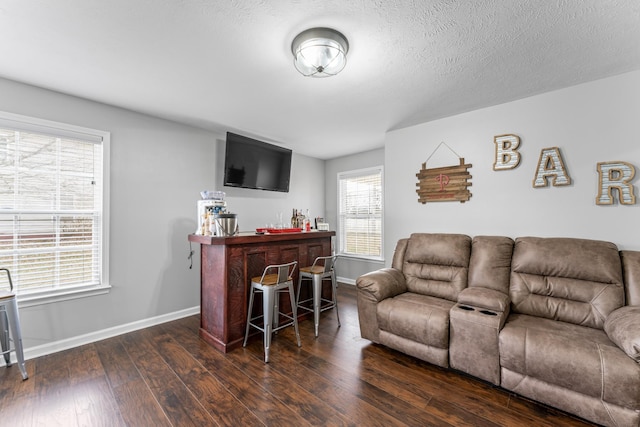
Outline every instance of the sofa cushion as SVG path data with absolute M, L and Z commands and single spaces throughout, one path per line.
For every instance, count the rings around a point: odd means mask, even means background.
M 637 362 L 640 362 L 640 306 L 626 306 L 615 311 L 609 316 L 605 322 L 604 329 L 610 339 L 630 357 Z
M 626 294 L 625 293 L 625 298 L 626 305 L 632 306 L 633 305 L 640 305 L 640 251 L 622 250 L 624 251 L 620 251 L 620 255 L 623 267 L 623 271 Z
M 640 365 L 635 362 L 611 342 L 604 331 L 563 322 L 526 315 L 511 314 L 499 335 L 500 363 L 504 369 L 585 395 L 600 398 L 607 402 L 636 410 L 640 408 Z
M 442 298 L 456 302 L 460 290 L 467 288 L 468 269 L 471 251 L 471 238 L 465 235 L 453 234 L 438 234 L 414 233 L 409 238 L 404 254 L 402 270 L 406 277 L 407 289 L 411 292 Z
M 449 341 L 449 312 L 454 303 L 449 301 L 420 294 L 407 292 L 392 298 L 388 298 L 380 302 L 377 307 L 377 318 L 380 329 L 401 337 L 423 344 L 444 349 L 448 349 Z
M 514 242 L 511 238 L 499 236 L 475 236 L 472 242 L 472 249 L 469 266 L 468 287 L 479 287 L 493 289 L 508 295 L 509 287 L 511 267 L 511 261 L 514 244 Z
M 405 253 L 409 239 L 405 237 L 404 239 L 400 239 L 397 243 L 395 248 L 391 267 L 396 269 L 402 272 L 403 266 Z
M 624 290 L 620 257 L 616 246 L 611 243 L 592 240 L 561 238 L 543 238 L 526 237 L 516 239 L 512 261 L 511 274 L 510 295 L 512 303 L 512 312 L 537 316 L 602 329 L 606 318 L 612 311 L 624 305 Z

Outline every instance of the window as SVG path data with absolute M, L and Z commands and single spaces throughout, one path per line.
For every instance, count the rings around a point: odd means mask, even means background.
M 0 112 L 0 266 L 10 269 L 18 299 L 23 306 L 105 292 L 108 288 L 106 277 L 106 211 L 105 186 L 109 133 Z
M 339 222 L 338 233 L 339 249 L 341 254 L 351 256 L 382 260 L 383 189 L 382 191 L 383 171 L 382 166 L 374 168 L 338 173 L 338 217 Z

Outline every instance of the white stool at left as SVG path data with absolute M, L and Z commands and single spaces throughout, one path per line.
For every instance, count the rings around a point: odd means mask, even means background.
M 14 351 L 23 380 L 26 380 L 28 377 L 25 365 L 22 342 L 21 330 L 16 297 L 13 291 L 13 284 L 9 270 L 5 268 L 0 268 L 0 271 L 6 272 L 10 288 L 10 291 L 0 289 L 0 342 L 5 361 L 7 367 L 11 366 L 11 360 L 10 353 Z

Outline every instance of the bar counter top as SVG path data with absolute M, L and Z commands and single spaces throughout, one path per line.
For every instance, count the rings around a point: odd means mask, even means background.
M 308 232 L 294 232 L 272 233 L 242 232 L 236 235 L 227 237 L 211 236 L 191 234 L 188 237 L 189 241 L 196 243 L 207 245 L 236 245 L 258 243 L 302 240 L 310 238 L 318 238 L 335 236 L 335 231 L 310 231 Z

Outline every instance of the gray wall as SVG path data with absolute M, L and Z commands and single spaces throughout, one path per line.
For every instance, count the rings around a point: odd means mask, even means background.
M 196 230 L 196 202 L 202 189 L 227 189 L 219 186 L 219 147 L 224 135 L 152 117 L 126 110 L 6 80 L 0 79 L 0 110 L 50 120 L 111 132 L 110 222 L 110 282 L 112 289 L 108 294 L 24 308 L 20 309 L 23 337 L 28 356 L 33 357 L 53 349 L 89 341 L 128 325 L 190 309 L 197 311 L 199 304 L 199 248 L 195 247 L 196 255 L 193 269 L 189 269 L 187 235 Z M 228 192 L 228 203 L 231 210 L 239 215 L 241 227 L 249 230 L 275 220 L 276 211 L 289 212 L 294 207 L 324 212 L 323 193 L 313 194 L 314 187 L 324 191 L 324 161 L 294 154 L 291 193 L 278 193 L 237 189 Z
M 504 104 L 430 122 L 388 133 L 385 142 L 385 253 L 388 264 L 397 240 L 414 232 L 435 232 L 495 235 L 514 237 L 529 235 L 587 238 L 610 241 L 622 249 L 640 250 L 640 230 L 637 225 L 640 212 L 640 147 L 638 131 L 638 113 L 640 109 L 640 70 Z M 450 202 L 419 204 L 416 192 L 416 173 L 442 140 L 470 164 L 472 198 L 466 203 Z M 598 190 L 597 162 L 624 161 L 635 165 L 636 173 L 633 181 L 637 203 L 633 205 L 596 205 Z M 572 182 L 569 186 L 533 188 L 532 183 L 535 176 L 541 150 L 548 147 L 559 147 Z M 520 136 L 521 165 L 512 170 L 494 171 L 495 151 L 494 136 L 510 133 Z M 442 146 L 428 163 L 427 167 L 458 165 L 458 158 Z
M 337 173 L 384 165 L 384 149 L 381 148 L 349 156 L 341 157 L 325 161 L 325 166 L 326 186 L 325 190 L 326 218 L 329 223 L 332 230 L 336 230 L 338 221 L 337 217 L 338 213 L 338 198 Z M 353 258 L 341 257 L 336 266 L 336 272 L 340 281 L 347 283 L 353 284 L 359 275 L 375 270 L 384 266 L 384 261 L 373 261 L 357 258 Z M 382 175 L 386 180 L 386 170 Z M 385 234 L 383 229 L 383 239 Z

